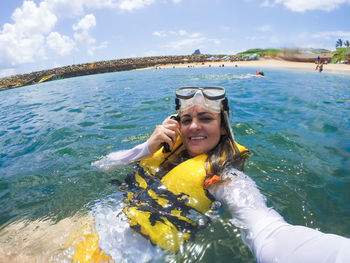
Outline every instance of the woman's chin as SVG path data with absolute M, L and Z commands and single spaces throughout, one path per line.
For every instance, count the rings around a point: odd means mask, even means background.
M 196 146 L 194 147 L 190 147 L 189 146 L 188 151 L 191 156 L 195 156 L 199 155 L 203 153 L 205 153 L 205 151 L 203 147 L 200 147 Z

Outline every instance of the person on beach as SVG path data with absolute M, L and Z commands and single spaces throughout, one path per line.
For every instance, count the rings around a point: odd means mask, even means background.
M 205 224 L 201 220 L 205 219 L 210 220 L 210 214 L 221 204 L 216 201 L 224 202 L 232 215 L 232 223 L 241 229 L 243 241 L 248 245 L 258 262 L 348 262 L 350 255 L 350 239 L 335 235 L 327 234 L 302 226 L 289 225 L 274 209 L 267 207 L 265 198 L 259 191 L 253 180 L 243 173 L 244 160 L 248 155 L 248 150 L 235 141 L 228 118 L 229 109 L 224 89 L 215 87 L 183 87 L 176 91 L 177 114 L 173 119 L 169 118 L 156 128 L 148 140 L 132 149 L 111 153 L 92 164 L 106 171 L 114 170 L 118 166 L 136 162 L 136 173 L 126 178 L 120 189 L 126 193 L 124 213 L 130 221 L 130 226 L 164 249 L 174 252 L 199 229 Z M 200 218 L 199 222 L 195 222 L 192 218 Z
M 323 71 L 323 62 L 320 62 L 318 69 L 320 73 L 321 72 Z

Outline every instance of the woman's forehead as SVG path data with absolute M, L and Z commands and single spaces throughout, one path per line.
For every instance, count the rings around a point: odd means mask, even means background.
M 220 114 L 213 111 L 211 111 L 204 107 L 200 105 L 195 105 L 195 106 L 185 110 L 181 111 L 180 112 L 180 117 L 185 116 L 190 116 L 203 115 L 208 114 L 216 116 L 216 115 L 220 115 Z

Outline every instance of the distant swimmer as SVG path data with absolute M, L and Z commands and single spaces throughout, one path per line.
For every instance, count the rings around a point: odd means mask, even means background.
M 262 76 L 264 76 L 264 72 L 262 71 L 258 71 L 256 68 L 256 76 L 264 77 Z

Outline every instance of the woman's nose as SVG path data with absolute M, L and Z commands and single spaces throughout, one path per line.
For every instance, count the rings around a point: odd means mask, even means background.
M 193 119 L 191 123 L 190 128 L 192 130 L 198 130 L 200 127 L 199 122 L 195 119 Z

